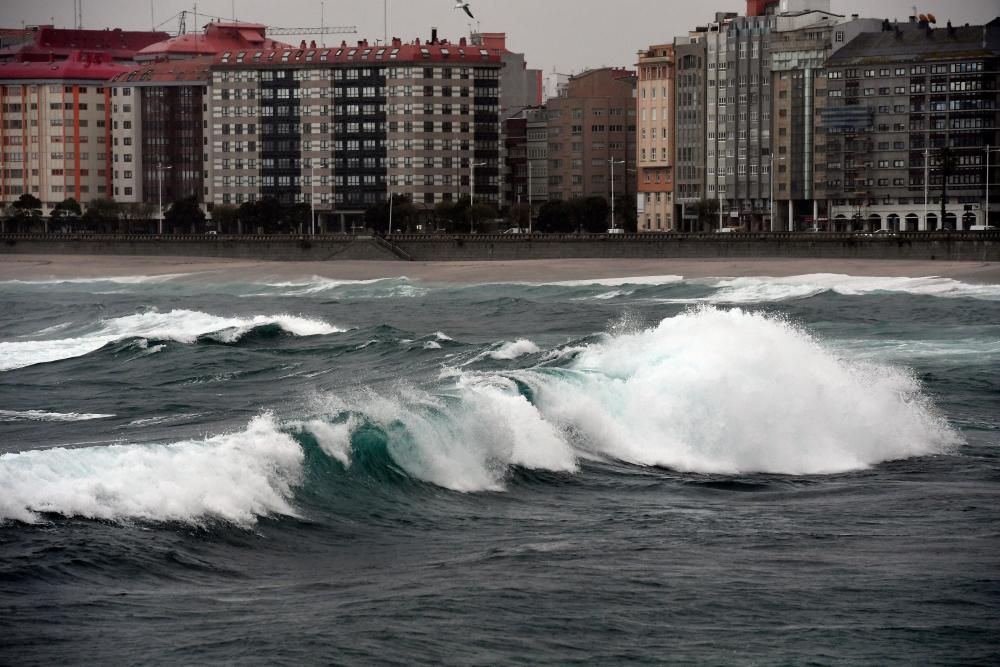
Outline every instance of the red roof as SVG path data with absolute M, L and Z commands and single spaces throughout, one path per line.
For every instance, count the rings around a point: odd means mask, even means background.
M 209 68 L 214 59 L 208 56 L 202 56 L 188 59 L 159 61 L 126 71 L 116 75 L 112 80 L 111 84 L 143 86 L 170 83 L 186 83 L 203 84 L 208 82 L 211 77 Z
M 169 34 L 161 32 L 124 31 L 120 29 L 108 30 L 80 30 L 55 28 L 51 26 L 41 26 L 31 29 L 33 40 L 30 44 L 16 45 L 0 51 L 0 59 L 18 59 L 30 61 L 40 61 L 47 60 L 51 57 L 64 58 L 75 52 L 82 51 L 104 53 L 117 60 L 131 60 L 136 53 L 149 45 L 166 39 Z
M 496 64 L 501 62 L 500 54 L 494 49 L 472 45 L 463 38 L 457 44 L 442 40 L 422 42 L 418 39 L 405 45 L 400 39 L 394 38 L 390 44 L 371 44 L 366 40 L 358 41 L 355 46 L 342 42 L 341 47 L 316 47 L 315 45 L 294 47 L 255 49 L 251 48 L 226 51 L 217 56 L 214 62 L 218 65 L 239 65 L 243 64 L 284 66 L 309 63 L 377 63 L 388 64 L 401 62 L 414 63 L 426 62 L 445 63 L 451 62 L 466 64 L 480 62 Z
M 292 48 L 287 44 L 267 39 L 265 35 L 266 26 L 262 24 L 248 23 L 210 23 L 205 28 L 204 33 L 180 35 L 151 45 L 141 50 L 135 57 L 139 61 L 167 58 L 181 58 L 197 56 L 212 56 L 227 51 L 268 48 L 273 49 Z
M 105 81 L 118 74 L 129 70 L 129 66 L 113 62 L 107 54 L 78 51 L 71 53 L 68 58 L 49 62 L 29 61 L 14 61 L 0 62 L 0 80 L 60 80 Z

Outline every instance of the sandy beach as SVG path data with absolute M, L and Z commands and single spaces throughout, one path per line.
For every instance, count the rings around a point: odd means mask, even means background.
M 690 278 L 767 276 L 778 277 L 823 273 L 881 277 L 945 277 L 974 284 L 1000 284 L 1000 263 L 891 260 L 795 259 L 576 259 L 552 260 L 419 262 L 377 261 L 292 262 L 181 257 L 44 255 L 0 255 L 0 280 L 42 280 L 134 276 L 183 275 L 183 279 L 213 282 L 273 279 L 285 280 L 301 277 L 317 276 L 334 279 L 363 280 L 398 277 L 428 282 L 456 283 L 532 282 L 675 275 Z

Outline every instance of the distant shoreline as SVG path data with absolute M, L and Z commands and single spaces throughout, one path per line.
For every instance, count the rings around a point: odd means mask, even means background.
M 209 283 L 232 282 L 255 282 L 267 279 L 290 280 L 315 276 L 343 280 L 368 280 L 403 277 L 424 282 L 455 283 L 541 282 L 659 276 L 680 276 L 684 278 L 737 277 L 783 277 L 822 273 L 877 277 L 944 277 L 975 284 L 1000 284 L 1000 262 L 844 259 L 822 258 L 809 259 L 739 258 L 689 259 L 575 259 L 408 262 L 388 260 L 288 261 L 172 256 L 145 256 L 0 254 L 0 280 L 40 281 L 132 276 L 177 276 L 176 279 Z

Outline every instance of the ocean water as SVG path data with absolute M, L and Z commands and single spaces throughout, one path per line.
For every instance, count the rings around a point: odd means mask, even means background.
M 1000 658 L 1000 287 L 944 280 L 836 276 L 689 280 L 679 276 L 526 284 L 445 285 L 407 280 L 229 282 L 221 275 L 0 283 L 0 664 L 797 664 L 996 664 Z

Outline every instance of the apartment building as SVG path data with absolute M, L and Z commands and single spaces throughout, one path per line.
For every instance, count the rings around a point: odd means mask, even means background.
M 439 39 L 434 35 L 430 41 L 406 43 L 394 38 L 389 45 L 364 42 L 331 48 L 308 47 L 224 52 L 212 64 L 208 154 L 212 175 L 208 185 L 208 201 L 235 205 L 271 196 L 284 204 L 309 203 L 315 207 L 322 227 L 331 223 L 342 230 L 362 217 L 366 209 L 393 194 L 407 194 L 420 209 L 470 193 L 478 200 L 500 204 L 500 56 L 484 48 Z
M 111 92 L 111 121 L 113 152 L 113 197 L 121 203 L 144 203 L 165 209 L 175 201 L 193 196 L 204 205 L 208 192 L 206 180 L 210 166 L 207 162 L 208 93 L 212 78 L 210 69 L 216 57 L 224 53 L 249 52 L 258 49 L 293 49 L 291 45 L 267 39 L 265 25 L 250 23 L 210 23 L 199 34 L 189 33 L 149 45 L 135 55 L 141 66 L 113 77 L 109 84 Z M 234 124 L 221 129 L 226 137 L 237 129 Z
M 936 27 L 919 16 L 907 23 L 887 25 L 883 31 L 861 34 L 826 60 L 826 95 L 819 97 L 820 126 L 817 130 L 817 196 L 826 200 L 834 228 L 907 230 L 964 229 L 984 222 L 988 147 L 1000 144 L 1000 18 L 982 26 Z M 941 194 L 944 168 L 938 159 L 940 149 L 949 148 L 954 158 L 943 220 Z
M 707 66 L 704 34 L 708 28 L 698 28 L 684 37 L 674 39 L 675 83 L 674 138 L 674 213 L 675 227 L 679 231 L 692 232 L 699 231 L 699 207 L 706 196 L 705 167 L 706 135 L 705 131 Z
M 638 230 L 644 232 L 673 231 L 674 154 L 675 110 L 675 57 L 673 44 L 652 45 L 638 54 L 636 103 L 637 107 L 637 197 Z
M 635 135 L 636 131 L 635 72 L 618 68 L 601 68 L 570 77 L 558 96 L 548 100 L 548 159 L 549 199 L 566 200 L 578 197 L 599 196 L 611 201 L 612 195 L 634 197 L 634 174 L 636 163 Z
M 159 217 L 172 202 L 193 196 L 201 203 L 205 198 L 205 109 L 212 58 L 201 58 L 150 63 L 141 68 L 116 75 L 108 84 L 111 92 L 112 168 L 113 198 L 120 203 L 142 203 L 155 205 L 154 215 Z
M 167 36 L 162 33 L 129 33 L 117 30 L 110 31 L 62 30 L 45 27 L 32 32 L 33 41 L 13 46 L 0 55 L 0 145 L 2 152 L 0 171 L 0 194 L 4 201 L 12 201 L 26 193 L 40 198 L 45 214 L 67 197 L 85 204 L 93 199 L 111 196 L 111 99 L 107 81 L 130 68 L 124 62 L 143 46 Z M 96 50 L 83 50 L 78 45 L 92 47 Z
M 766 157 L 771 152 L 771 104 L 769 48 L 777 2 L 753 2 L 748 3 L 748 15 L 718 14 L 705 33 L 707 70 L 706 121 L 706 177 L 708 198 L 717 199 L 725 224 L 751 230 L 766 229 L 770 194 L 769 165 Z
M 833 54 L 863 32 L 878 32 L 884 21 L 831 14 L 828 1 L 810 0 L 801 7 L 776 15 L 771 41 L 772 153 L 767 157 L 772 174 L 772 206 L 769 229 L 773 231 L 793 231 L 807 228 L 828 229 L 829 217 L 815 191 L 815 167 L 817 156 L 815 150 L 816 98 L 825 94 L 824 62 Z

